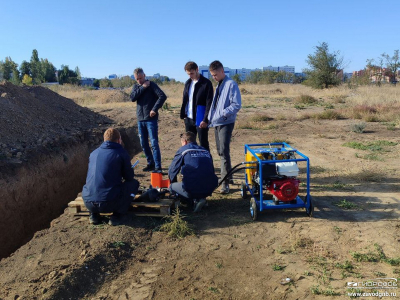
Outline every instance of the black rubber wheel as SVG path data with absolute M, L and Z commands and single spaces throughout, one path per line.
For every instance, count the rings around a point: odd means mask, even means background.
M 314 207 L 314 206 L 312 202 L 312 197 L 310 196 L 309 195 L 308 200 L 310 204 L 309 208 L 306 208 L 306 212 L 309 217 L 313 217 Z
M 250 201 L 250 214 L 253 221 L 256 221 L 258 215 L 256 201 L 252 198 Z
M 243 181 L 241 184 L 241 195 L 242 199 L 247 199 L 248 195 L 247 191 L 247 187 L 245 183 Z

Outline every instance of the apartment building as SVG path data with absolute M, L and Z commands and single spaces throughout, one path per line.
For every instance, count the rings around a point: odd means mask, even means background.
M 245 80 L 252 72 L 259 71 L 268 71 L 266 70 L 278 72 L 282 71 L 290 73 L 295 74 L 295 67 L 293 66 L 289 66 L 277 67 L 267 66 L 269 67 L 264 67 L 261 69 L 257 68 L 253 69 L 242 68 L 240 69 L 232 69 L 228 67 L 224 67 L 225 74 L 229 76 L 230 77 L 232 77 L 237 74 L 239 75 L 241 80 Z M 209 73 L 209 66 L 202 65 L 204 66 L 199 66 L 199 71 L 204 77 L 209 78 L 212 76 Z

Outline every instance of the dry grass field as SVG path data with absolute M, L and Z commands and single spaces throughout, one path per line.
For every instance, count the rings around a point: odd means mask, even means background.
M 243 84 L 239 86 L 242 96 L 242 107 L 235 125 L 231 146 L 233 166 L 244 160 L 244 144 L 252 144 L 285 141 L 309 157 L 311 165 L 311 193 L 315 205 L 314 218 L 309 218 L 303 209 L 263 211 L 255 222 L 250 219 L 249 200 L 243 200 L 240 195 L 240 184 L 244 179 L 243 173 L 235 174 L 231 195 L 222 195 L 215 192 L 208 200 L 209 205 L 198 214 L 183 210 L 185 225 L 194 233 L 182 238 L 172 238 L 163 231 L 165 221 L 147 217 L 135 218 L 126 226 L 112 227 L 106 225 L 89 226 L 87 218 L 76 218 L 66 212 L 53 222 L 52 227 L 37 234 L 33 240 L 19 249 L 12 257 L 2 260 L 0 271 L 6 274 L 19 267 L 25 277 L 5 275 L 0 280 L 0 285 L 7 286 L 7 292 L 0 292 L 0 299 L 184 299 L 188 300 L 213 299 L 368 299 L 372 297 L 348 294 L 354 292 L 381 293 L 384 299 L 398 299 L 399 289 L 351 289 L 347 282 L 372 282 L 377 278 L 394 278 L 400 281 L 400 155 L 400 86 L 384 86 L 341 87 L 325 90 L 314 90 L 304 86 L 284 84 L 258 85 Z M 136 119 L 136 105 L 129 101 L 129 90 L 96 90 L 61 86 L 55 88 L 58 93 L 111 119 L 120 127 Z M 165 170 L 179 146 L 179 135 L 185 127 L 179 117 L 183 84 L 161 85 L 168 97 L 167 104 L 160 113 L 159 132 L 163 166 Z M 140 152 L 133 160 L 141 160 L 135 175 L 144 187 L 149 184 L 149 175 L 140 170 L 147 163 Z M 218 176 L 220 160 L 215 147 L 213 129 L 209 134 L 211 151 Z M 299 177 L 302 182 L 300 195 L 304 195 L 304 166 L 298 165 L 303 172 Z M 47 249 L 53 249 L 52 255 L 45 255 Z M 386 292 L 398 294 L 386 297 Z

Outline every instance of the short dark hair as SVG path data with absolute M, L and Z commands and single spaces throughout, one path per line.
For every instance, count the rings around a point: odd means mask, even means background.
M 184 69 L 186 71 L 196 70 L 198 69 L 198 65 L 194 62 L 192 61 L 190 61 L 186 63 Z
M 118 130 L 114 128 L 108 128 L 104 133 L 104 141 L 109 141 L 113 142 L 118 143 L 121 136 Z
M 143 74 L 144 74 L 144 73 L 143 69 L 139 67 L 140 68 L 136 68 L 134 71 L 134 75 Z
M 212 71 L 218 70 L 222 68 L 223 68 L 223 66 L 221 62 L 217 60 L 213 61 L 209 66 L 209 70 Z
M 189 143 L 195 142 L 196 141 L 196 137 L 195 137 L 194 133 L 187 131 L 189 132 L 186 132 L 180 135 L 181 139 L 182 139 L 188 142 Z

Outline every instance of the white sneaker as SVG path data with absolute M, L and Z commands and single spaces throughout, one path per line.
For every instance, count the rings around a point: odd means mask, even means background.
M 195 205 L 194 212 L 196 213 L 200 211 L 202 207 L 206 204 L 206 199 L 202 198 L 203 199 L 199 199 L 199 200 Z
M 223 184 L 220 191 L 221 194 L 228 194 L 229 192 L 229 184 Z

